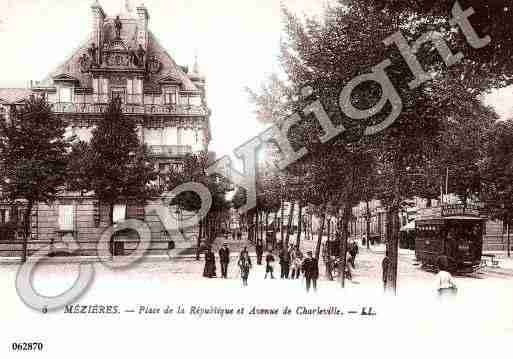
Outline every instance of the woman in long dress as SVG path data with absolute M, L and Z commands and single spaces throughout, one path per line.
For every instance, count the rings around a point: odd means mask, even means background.
M 252 266 L 251 260 L 248 252 L 246 246 L 240 254 L 238 262 L 238 266 L 239 266 L 241 273 L 241 277 L 243 282 L 243 286 L 246 287 L 248 284 L 248 279 L 250 270 Z
M 209 247 L 205 253 L 205 263 L 203 276 L 207 278 L 215 278 L 216 276 L 215 256 L 210 247 Z

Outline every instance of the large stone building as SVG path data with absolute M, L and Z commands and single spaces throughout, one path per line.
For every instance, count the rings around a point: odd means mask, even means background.
M 209 109 L 206 102 L 205 79 L 199 72 L 197 61 L 190 72 L 186 66 L 179 66 L 160 44 L 157 38 L 149 29 L 150 14 L 144 4 L 132 9 L 127 0 L 124 12 L 109 17 L 97 0 L 91 7 L 91 26 L 89 38 L 60 65 L 41 81 L 33 82 L 27 89 L 0 89 L 0 116 L 9 121 L 13 107 L 19 106 L 29 95 L 44 96 L 53 106 L 53 112 L 67 121 L 69 133 L 87 141 L 91 138 L 91 132 L 111 99 L 118 98 L 123 102 L 123 110 L 129 120 L 136 122 L 140 140 L 148 145 L 162 172 L 171 166 L 180 166 L 181 158 L 187 153 L 207 151 L 210 140 Z M 64 236 L 71 236 L 83 243 L 96 240 L 107 225 L 108 215 L 105 208 L 94 197 L 86 198 L 69 194 L 50 206 L 41 203 L 34 209 L 31 220 L 32 236 L 35 240 L 57 240 Z M 132 218 L 145 219 L 151 224 L 152 240 L 166 240 L 167 234 L 150 207 L 158 205 L 157 201 L 144 208 L 121 204 L 115 208 L 114 219 Z M 22 222 L 19 209 L 12 213 L 12 207 L 0 205 L 0 220 L 4 223 L 15 218 Z M 67 44 L 71 48 L 75 48 L 77 44 Z

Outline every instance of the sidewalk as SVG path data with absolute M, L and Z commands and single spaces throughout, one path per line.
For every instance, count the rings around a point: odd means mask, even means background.
M 151 254 L 151 252 L 144 255 L 140 262 L 162 262 L 185 261 L 196 261 L 196 243 L 188 242 L 177 242 L 175 248 L 167 254 Z M 33 256 L 28 258 L 28 262 L 36 262 L 43 259 L 45 263 L 57 264 L 92 263 L 109 262 L 113 262 L 111 257 L 82 256 L 64 257 L 35 257 Z M 229 239 L 227 240 L 223 237 L 218 237 L 213 244 L 213 250 L 217 258 L 217 253 L 225 241 L 228 244 L 231 252 L 230 257 L 234 259 L 238 258 L 242 247 L 247 247 L 251 257 L 256 257 L 254 246 L 247 242 L 244 238 L 241 241 Z M 17 257 L 0 257 L 0 265 L 17 265 L 21 264 L 21 258 Z M 115 257 L 114 262 L 123 263 L 130 262 L 130 257 L 125 256 Z M 199 261 L 203 261 L 204 257 L 202 254 Z

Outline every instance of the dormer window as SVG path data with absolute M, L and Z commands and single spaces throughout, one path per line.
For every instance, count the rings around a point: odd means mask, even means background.
M 177 93 L 175 88 L 164 89 L 164 104 L 169 105 L 176 105 L 177 103 Z
M 71 103 L 72 101 L 72 88 L 68 87 L 63 87 L 59 88 L 59 102 L 64 103 Z

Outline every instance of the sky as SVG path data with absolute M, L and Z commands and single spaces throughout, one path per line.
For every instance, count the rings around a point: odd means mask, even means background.
M 277 59 L 281 31 L 280 0 L 145 0 L 144 2 L 150 13 L 150 28 L 179 65 L 192 65 L 197 52 L 202 72 L 207 76 L 209 104 L 213 112 L 211 120 L 213 139 L 210 149 L 221 155 L 231 154 L 234 149 L 243 144 L 265 128 L 257 122 L 244 88 L 258 88 L 269 74 L 280 70 Z M 91 0 L 0 0 L 0 87 L 26 87 L 30 80 L 41 80 L 72 53 L 91 31 Z M 487 100 L 503 118 L 513 115 L 513 88 L 493 93 Z M 295 12 L 318 15 L 327 0 L 283 0 L 284 4 Z M 101 5 L 110 17 L 124 9 L 125 0 L 100 0 Z M 131 0 L 132 7 L 139 5 L 140 1 Z

